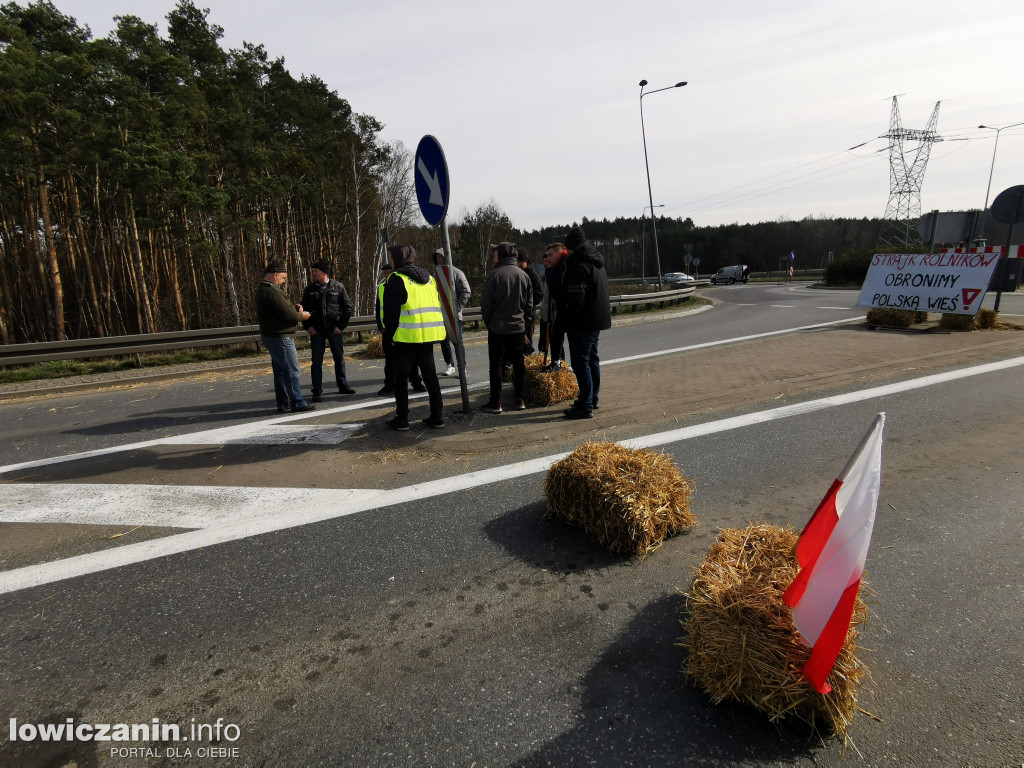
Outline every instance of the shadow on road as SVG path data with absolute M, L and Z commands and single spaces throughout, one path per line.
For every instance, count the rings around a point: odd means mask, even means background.
M 534 754 L 514 764 L 520 768 L 577 765 L 612 765 L 705 766 L 772 761 L 787 762 L 809 758 L 821 742 L 804 723 L 775 725 L 753 708 L 737 704 L 715 705 L 687 680 L 681 669 L 685 654 L 675 645 L 682 631 L 679 623 L 683 598 L 670 595 L 646 605 L 585 677 L 581 710 L 576 726 L 539 748 Z

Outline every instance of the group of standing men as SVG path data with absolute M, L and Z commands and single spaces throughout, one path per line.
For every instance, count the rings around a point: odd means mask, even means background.
M 482 411 L 501 415 L 502 374 L 507 363 L 512 365 L 514 410 L 525 410 L 525 355 L 532 350 L 532 334 L 537 311 L 541 316 L 541 350 L 551 350 L 552 363 L 544 370 L 559 370 L 563 359 L 563 337 L 568 336 L 572 366 L 580 392 L 572 406 L 562 411 L 566 419 L 589 419 L 599 407 L 600 381 L 599 334 L 612 326 L 608 284 L 601 254 L 588 243 L 581 227 L 574 224 L 563 243 L 546 245 L 544 281 L 539 293 L 529 277 L 528 264 L 514 244 L 506 242 L 490 245 L 495 266 L 485 283 L 480 310 L 488 330 L 488 348 L 490 397 Z
M 485 284 L 480 310 L 488 330 L 490 397 L 482 411 L 501 414 L 502 373 L 509 364 L 513 370 L 514 409 L 525 410 L 525 355 L 531 351 L 535 317 L 540 314 L 542 351 L 550 349 L 552 362 L 545 371 L 559 370 L 564 359 L 562 338 L 567 335 L 572 364 L 580 392 L 574 404 L 563 412 L 567 419 L 588 419 L 599 406 L 600 383 L 599 334 L 611 326 L 608 283 L 601 256 L 587 241 L 582 228 L 574 224 L 563 243 L 547 245 L 543 286 L 526 258 L 514 244 L 506 242 L 490 245 L 495 266 Z M 436 280 L 427 270 L 415 264 L 416 250 L 406 244 L 388 248 L 388 263 L 381 268 L 385 276 L 378 287 L 375 312 L 385 354 L 385 385 L 378 394 L 395 394 L 396 413 L 387 426 L 400 432 L 409 430 L 408 384 L 429 394 L 430 414 L 422 423 L 433 428 L 444 428 L 442 395 L 433 359 L 433 343 L 441 342 L 448 376 L 457 372 L 447 337 Z M 343 285 L 330 277 L 330 263 L 320 259 L 312 264 L 312 281 L 305 289 L 301 304 L 291 304 L 283 290 L 288 274 L 282 261 L 269 261 L 254 298 L 263 343 L 271 356 L 278 412 L 304 412 L 316 409 L 302 397 L 294 336 L 300 324 L 309 332 L 312 357 L 312 401 L 322 400 L 323 356 L 330 347 L 339 394 L 355 394 L 347 382 L 342 337 L 354 309 Z M 458 335 L 461 344 L 462 314 L 470 295 L 469 284 L 461 270 L 452 267 Z M 434 253 L 435 266 L 445 261 L 443 249 Z M 465 362 L 464 348 L 459 350 L 458 361 Z

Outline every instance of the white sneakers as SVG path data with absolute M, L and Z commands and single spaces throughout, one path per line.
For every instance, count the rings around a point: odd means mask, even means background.
M 448 365 L 444 373 L 445 376 L 452 376 L 457 375 L 457 371 L 456 367 L 452 365 Z

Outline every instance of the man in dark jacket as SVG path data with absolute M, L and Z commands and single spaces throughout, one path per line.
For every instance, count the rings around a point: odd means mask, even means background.
M 600 385 L 600 365 L 598 345 L 600 331 L 611 328 L 609 289 L 602 256 L 588 243 L 581 226 L 574 224 L 565 241 L 566 256 L 562 295 L 559 305 L 559 323 L 567 330 L 572 366 L 579 388 L 579 396 L 572 407 L 564 411 L 565 417 L 571 419 L 588 419 L 593 417 L 592 411 L 598 408 Z
M 353 307 L 344 285 L 330 277 L 330 263 L 323 258 L 312 263 L 312 282 L 304 289 L 302 304 L 310 313 L 310 317 L 302 323 L 310 337 L 311 358 L 312 402 L 320 402 L 322 398 L 322 366 L 326 345 L 330 345 L 335 371 L 336 382 L 340 394 L 354 394 L 355 390 L 350 387 L 347 381 L 344 357 L 343 330 L 347 327 L 353 312 Z
M 563 243 L 552 243 L 546 246 L 544 257 L 543 297 L 541 307 L 540 338 L 540 351 L 547 352 L 550 348 L 551 362 L 541 372 L 552 372 L 560 369 L 564 358 L 564 350 L 563 345 L 565 333 L 558 321 L 557 305 L 563 294 L 563 281 L 566 252 Z
M 543 298 L 543 288 L 542 281 L 529 259 L 525 250 L 517 246 L 517 264 L 526 274 L 530 281 L 531 287 L 534 310 L 534 319 L 538 316 Z M 532 339 L 533 326 L 528 328 L 528 333 Z
M 307 321 L 311 315 L 300 305 L 292 304 L 283 288 L 287 278 L 287 268 L 283 261 L 273 260 L 266 265 L 265 272 L 255 292 L 254 301 L 263 346 L 271 356 L 275 392 L 278 413 L 288 410 L 295 412 L 313 411 L 316 407 L 306 403 L 301 393 L 299 369 L 294 336 L 301 322 Z
M 517 265 L 517 250 L 515 244 L 504 242 L 490 246 L 496 266 L 487 277 L 481 302 L 481 315 L 488 329 L 488 343 L 490 399 L 482 409 L 486 413 L 501 414 L 502 359 L 512 363 L 515 405 L 515 410 L 525 410 L 525 380 L 524 347 L 530 340 L 527 334 L 533 323 L 533 307 L 532 286 L 525 272 Z
M 433 343 L 446 337 L 446 332 L 435 279 L 424 269 L 415 265 L 416 251 L 409 245 L 398 245 L 388 248 L 394 270 L 385 283 L 382 301 L 383 345 L 393 345 L 393 355 L 396 416 L 386 423 L 390 428 L 400 431 L 409 431 L 408 381 L 412 368 L 418 365 L 429 395 L 430 416 L 422 421 L 424 425 L 434 428 L 444 428 L 442 395 L 433 360 Z
M 393 270 L 393 264 L 389 255 L 388 260 L 380 266 L 381 277 L 378 283 L 374 314 L 377 328 L 383 341 L 383 296 L 386 283 Z M 384 386 L 377 392 L 378 396 L 394 396 L 394 378 L 393 345 L 382 344 L 385 359 L 384 370 Z M 412 392 L 421 393 L 428 391 L 424 385 L 417 365 L 412 367 L 409 375 Z

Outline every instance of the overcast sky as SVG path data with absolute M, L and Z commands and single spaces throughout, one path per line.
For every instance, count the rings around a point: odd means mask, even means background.
M 882 216 L 890 189 L 888 143 L 892 96 L 898 93 L 904 128 L 924 129 L 937 101 L 941 101 L 937 130 L 947 141 L 933 144 L 921 195 L 922 212 L 983 207 L 996 134 L 976 127 L 1024 122 L 1024 84 L 1019 37 L 1024 25 L 1022 0 L 627 0 L 512 0 L 508 2 L 429 0 L 196 0 L 224 30 L 223 47 L 236 49 L 244 41 L 263 44 L 271 58 L 282 58 L 292 75 L 317 75 L 358 111 L 384 122 L 383 138 L 414 149 L 423 134 L 433 134 L 445 150 L 451 182 L 450 218 L 493 198 L 519 228 L 531 229 L 591 217 L 639 216 L 648 202 L 640 112 L 640 79 L 647 79 L 651 90 L 687 80 L 688 86 L 646 96 L 643 110 L 654 202 L 662 215 L 690 217 L 699 225 L 825 216 Z M 101 38 L 110 32 L 117 14 L 133 14 L 165 31 L 171 0 L 54 0 L 55 5 Z M 990 195 L 1024 182 L 1024 125 L 1001 132 Z

